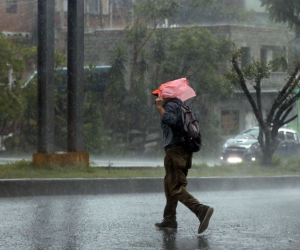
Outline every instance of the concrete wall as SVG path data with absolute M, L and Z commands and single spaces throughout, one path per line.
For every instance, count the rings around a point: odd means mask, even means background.
M 115 48 L 116 45 L 122 45 L 124 42 L 124 30 L 103 30 L 105 31 L 101 31 L 90 34 L 85 34 L 84 44 L 85 48 L 84 57 L 85 55 L 85 64 L 87 64 L 91 62 L 95 64 L 96 65 L 109 65 L 110 63 L 110 57 L 111 59 L 110 53 L 111 49 Z
M 263 28 L 241 27 L 235 26 L 231 26 L 230 33 L 231 31 L 231 40 L 239 47 L 251 47 L 251 56 L 256 58 L 260 58 L 260 50 L 262 46 L 286 46 L 289 41 L 289 34 L 287 31 L 270 29 Z

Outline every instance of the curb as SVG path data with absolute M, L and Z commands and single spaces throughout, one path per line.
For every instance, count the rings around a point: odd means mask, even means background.
M 142 193 L 159 192 L 163 192 L 163 178 L 132 178 L 116 179 L 112 178 L 108 179 L 103 178 L 89 179 L 77 179 L 10 179 L 0 180 L 0 198 L 11 197 L 41 196 L 62 195 L 88 195 L 111 194 Z M 219 191 L 242 190 L 276 189 L 300 188 L 300 176 L 277 176 L 273 177 L 234 177 L 200 178 L 188 178 L 188 185 L 187 189 L 190 191 Z

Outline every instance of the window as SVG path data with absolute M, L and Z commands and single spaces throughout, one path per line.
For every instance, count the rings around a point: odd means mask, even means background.
M 271 49 L 269 48 L 264 47 L 262 48 L 261 49 L 261 62 L 263 65 L 267 65 L 270 60 L 272 60 L 272 58 L 273 54 Z
M 239 111 L 237 111 L 223 110 L 221 113 L 221 126 L 222 134 L 227 135 L 231 134 L 235 134 L 239 132 Z
M 102 14 L 107 15 L 109 14 L 109 0 L 101 0 L 102 2 Z
M 262 46 L 261 51 L 261 62 L 263 65 L 267 65 L 272 59 L 277 65 L 278 63 L 278 67 L 277 71 L 283 71 L 282 66 L 283 66 L 286 54 L 286 47 L 284 46 Z
M 242 47 L 241 50 L 242 55 L 241 60 L 241 67 L 243 68 L 248 66 L 251 62 L 251 54 L 250 47 Z
M 88 12 L 99 12 L 100 8 L 99 4 L 99 0 L 88 0 Z
M 236 136 L 236 137 L 233 138 L 238 139 L 257 139 L 259 135 L 259 129 L 257 128 L 251 128 L 253 129 L 249 129 L 245 131 L 244 131 Z
M 6 7 L 6 12 L 10 14 L 16 14 L 17 12 L 18 6 L 17 1 L 19 0 L 6 0 L 6 4 L 7 8 Z
M 68 0 L 63 0 L 63 11 L 66 12 L 68 11 Z
M 288 132 L 286 133 L 287 139 L 287 140 L 291 141 L 295 141 L 294 133 Z

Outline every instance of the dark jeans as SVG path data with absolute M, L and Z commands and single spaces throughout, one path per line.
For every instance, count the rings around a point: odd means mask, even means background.
M 188 169 L 192 168 L 191 167 L 192 161 L 192 154 L 186 150 L 181 146 L 177 146 L 166 149 L 166 154 L 164 160 L 164 165 L 166 174 L 164 180 L 164 187 L 166 199 L 166 205 L 164 211 L 164 220 L 169 221 L 176 221 L 176 210 L 178 202 L 179 201 L 187 207 L 199 218 L 203 211 L 207 206 L 202 204 L 196 199 L 186 190 Z

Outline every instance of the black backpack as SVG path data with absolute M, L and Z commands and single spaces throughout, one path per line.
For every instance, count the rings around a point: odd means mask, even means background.
M 182 113 L 183 129 L 184 133 L 183 135 L 185 139 L 185 145 L 190 152 L 199 152 L 202 146 L 201 136 L 199 124 L 199 120 L 196 114 L 187 106 L 183 104 L 184 105 L 180 105 L 181 107 Z
M 183 124 L 184 125 L 179 128 L 177 128 L 177 131 L 184 137 L 185 141 L 185 147 L 191 152 L 197 152 L 201 150 L 202 144 L 200 129 L 199 123 L 199 119 L 195 113 L 191 110 L 189 106 L 186 105 L 180 101 L 175 99 L 174 101 L 180 106 L 182 113 L 182 120 Z

